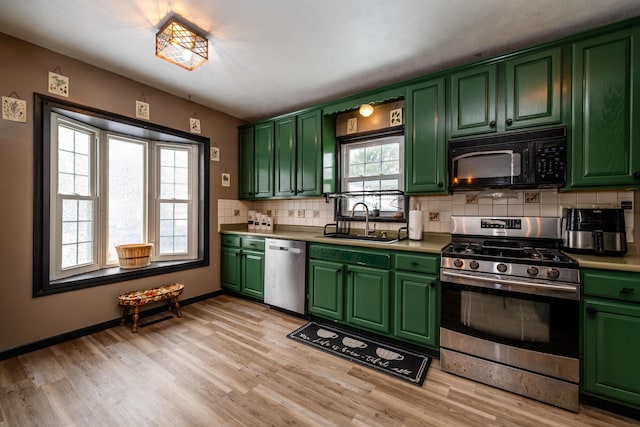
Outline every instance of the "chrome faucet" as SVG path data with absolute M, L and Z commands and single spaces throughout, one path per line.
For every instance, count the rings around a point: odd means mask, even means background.
M 358 202 L 353 205 L 351 213 L 351 218 L 353 218 L 354 217 L 355 209 L 358 205 L 362 205 L 365 209 L 365 235 L 369 235 L 372 231 L 370 231 L 369 226 L 369 210 L 367 205 L 363 202 Z M 375 232 L 374 228 L 373 232 Z

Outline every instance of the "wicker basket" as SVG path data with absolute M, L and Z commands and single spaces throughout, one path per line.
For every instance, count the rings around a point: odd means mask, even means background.
M 118 254 L 120 268 L 125 269 L 130 269 L 144 267 L 150 265 L 150 257 L 152 244 L 134 243 L 136 244 L 128 244 L 118 245 L 115 247 Z

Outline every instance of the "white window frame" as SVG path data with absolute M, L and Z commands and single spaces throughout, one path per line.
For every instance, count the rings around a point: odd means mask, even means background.
M 199 238 L 198 234 L 199 192 L 199 155 L 197 144 L 187 144 L 171 143 L 132 137 L 101 130 L 52 112 L 51 117 L 51 153 L 49 178 L 50 182 L 50 234 L 49 269 L 50 280 L 58 280 L 99 270 L 117 267 L 117 262 L 109 262 L 107 253 L 108 235 L 108 148 L 110 136 L 146 145 L 145 167 L 146 171 L 145 220 L 144 233 L 148 243 L 154 243 L 151 258 L 151 262 L 170 261 L 189 261 L 198 259 Z M 90 151 L 91 175 L 91 196 L 68 195 L 58 196 L 58 128 L 61 125 L 92 134 Z M 64 198 L 93 201 L 93 257 L 94 263 L 62 269 L 61 251 L 62 243 L 62 202 Z M 157 245 L 160 233 L 160 203 L 167 202 L 185 202 L 188 207 L 188 250 L 183 253 L 160 255 Z M 186 151 L 189 157 L 189 197 L 185 199 L 160 199 L 160 172 L 159 163 L 161 147 Z
M 377 181 L 385 179 L 398 179 L 398 188 L 387 190 L 398 190 L 402 191 L 404 187 L 403 171 L 404 167 L 404 135 L 396 135 L 398 136 L 383 137 L 362 141 L 345 143 L 341 144 L 342 174 L 341 187 L 344 192 L 349 191 L 348 186 L 349 182 L 360 181 Z M 353 177 L 349 176 L 349 152 L 354 149 L 363 148 L 399 142 L 399 172 L 396 174 L 384 174 L 365 176 Z

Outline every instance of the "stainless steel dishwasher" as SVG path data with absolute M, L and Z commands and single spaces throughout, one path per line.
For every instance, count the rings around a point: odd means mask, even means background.
M 305 314 L 306 310 L 306 242 L 289 240 L 266 238 L 265 243 L 265 270 L 264 303 L 300 314 Z

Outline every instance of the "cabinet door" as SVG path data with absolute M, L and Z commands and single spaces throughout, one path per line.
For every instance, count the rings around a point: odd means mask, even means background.
M 241 257 L 239 249 L 225 248 L 223 247 L 221 251 L 221 285 L 223 288 L 238 292 L 241 291 Z
M 274 162 L 273 143 L 274 137 L 274 122 L 267 122 L 255 125 L 254 172 L 254 198 L 265 198 L 272 197 L 274 193 L 274 188 L 273 184 L 274 176 L 274 172 L 273 168 Z
M 239 199 L 251 199 L 254 195 L 254 182 L 255 178 L 254 173 L 254 127 L 248 127 L 239 129 L 239 184 Z
M 322 194 L 322 120 L 321 110 L 316 110 L 301 114 L 297 117 L 297 173 L 296 194 L 306 197 L 319 196 Z
M 396 272 L 394 284 L 395 307 L 394 326 L 394 335 L 399 338 L 408 340 L 416 343 L 434 347 L 438 346 L 437 332 L 438 328 L 437 297 L 437 277 L 432 275 Z
M 290 197 L 296 195 L 296 117 L 292 116 L 279 120 L 275 122 L 275 145 L 274 149 L 275 153 L 275 185 L 274 192 L 275 196 L 284 197 Z
M 408 88 L 408 96 L 406 104 L 406 124 L 405 159 L 405 192 L 410 193 L 438 193 L 445 192 L 446 154 L 445 123 L 444 78 L 414 85 Z
M 376 332 L 387 334 L 390 332 L 389 311 L 390 297 L 389 276 L 389 272 L 384 270 L 358 266 L 347 266 L 347 320 L 350 324 Z
M 309 260 L 308 282 L 309 284 L 309 304 L 308 311 L 313 314 L 336 320 L 344 320 L 344 281 L 343 264 L 334 262 L 317 260 Z
M 450 136 L 455 137 L 475 134 L 496 132 L 496 124 L 497 106 L 496 99 L 496 64 L 476 67 L 451 74 L 451 109 L 450 113 L 451 121 Z
M 595 298 L 585 298 L 584 329 L 583 376 L 582 385 L 586 392 L 640 407 L 640 370 L 637 365 L 640 360 L 640 342 L 639 338 L 640 324 L 640 305 L 628 303 L 618 303 Z
M 260 252 L 244 251 L 242 259 L 242 293 L 246 295 L 261 299 L 263 299 L 264 293 L 264 254 Z
M 505 129 L 516 129 L 526 127 L 560 123 L 561 119 L 561 49 L 557 48 L 552 50 L 536 53 L 515 58 L 506 62 L 506 116 Z
M 614 186 L 640 184 L 640 121 L 637 116 L 640 109 L 640 95 L 638 87 L 640 80 L 640 29 L 632 29 L 611 34 L 577 43 L 573 45 L 573 114 L 571 186 Z

